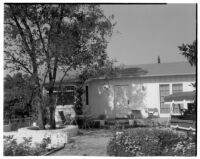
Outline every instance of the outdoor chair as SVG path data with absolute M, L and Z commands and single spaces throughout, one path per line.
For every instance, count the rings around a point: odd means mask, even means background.
M 71 116 L 71 114 L 68 114 L 65 116 L 63 111 L 59 111 L 59 114 L 61 118 L 63 126 L 64 125 L 72 125 L 75 121 L 76 126 L 77 124 L 77 123 L 74 117 L 73 119 Z
M 156 108 L 149 108 L 147 109 L 148 115 L 150 118 L 153 117 L 157 117 L 158 115 L 158 109 Z

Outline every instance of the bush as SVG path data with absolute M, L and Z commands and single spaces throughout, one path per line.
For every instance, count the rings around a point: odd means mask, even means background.
M 134 129 L 128 129 L 124 131 L 115 133 L 109 143 L 107 147 L 107 151 L 108 155 L 113 156 L 176 156 L 194 156 L 196 151 L 195 147 L 196 145 L 194 141 L 191 136 L 184 135 L 173 131 L 171 130 L 162 129 L 150 128 L 136 128 Z
M 17 140 L 12 137 L 14 136 L 4 136 L 4 156 L 37 156 L 42 154 L 46 152 L 47 151 L 46 148 L 51 141 L 50 142 L 50 138 L 44 138 L 42 142 L 34 147 L 31 147 L 32 142 L 32 138 L 23 138 L 24 140 L 23 142 L 18 144 L 16 141 Z

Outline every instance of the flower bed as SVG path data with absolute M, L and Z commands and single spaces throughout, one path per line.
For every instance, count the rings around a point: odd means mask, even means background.
M 129 129 L 114 134 L 107 147 L 107 151 L 108 155 L 113 156 L 195 156 L 196 154 L 196 147 L 195 140 L 194 136 L 188 136 L 184 133 L 179 133 L 175 131 L 173 131 L 169 129 L 147 128 L 136 128 L 134 129 Z
M 48 151 L 47 147 L 50 142 L 51 144 L 51 140 L 48 138 L 42 140 L 42 142 L 37 144 L 33 147 L 32 146 L 32 138 L 23 138 L 23 142 L 19 143 L 17 143 L 16 139 L 11 136 L 4 136 L 4 156 L 35 156 L 42 155 L 48 152 Z

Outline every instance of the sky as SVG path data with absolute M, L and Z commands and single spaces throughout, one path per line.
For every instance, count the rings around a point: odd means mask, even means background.
M 102 9 L 103 9 L 106 16 L 114 14 L 114 19 L 117 23 L 114 29 L 114 32 L 109 42 L 107 50 L 109 58 L 116 59 L 118 64 L 132 65 L 137 64 L 142 64 L 157 63 L 157 58 L 159 55 L 161 59 L 161 63 L 181 61 L 186 61 L 185 57 L 179 54 L 180 52 L 178 46 L 182 45 L 183 43 L 187 44 L 191 44 L 196 38 L 196 4 L 178 4 L 156 5 L 135 5 L 131 4 L 125 5 L 110 5 L 101 5 Z

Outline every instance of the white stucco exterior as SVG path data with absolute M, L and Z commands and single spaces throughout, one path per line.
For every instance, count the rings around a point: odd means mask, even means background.
M 179 83 L 183 83 L 183 92 L 195 90 L 194 89 L 191 84 L 195 82 L 195 75 L 172 75 L 170 76 L 144 77 L 128 78 L 122 78 L 105 80 L 101 79 L 92 80 L 87 83 L 88 87 L 89 106 L 89 110 L 91 114 L 97 117 L 101 114 L 105 114 L 111 118 L 116 116 L 116 112 L 120 109 L 116 109 L 116 105 L 120 102 L 128 109 L 147 108 L 157 108 L 159 112 L 159 117 L 167 117 L 171 114 L 164 114 L 160 113 L 160 95 L 159 84 L 169 84 L 170 88 L 170 95 L 172 92 L 172 84 Z M 129 93 L 116 94 L 116 88 L 118 89 L 121 85 L 122 93 L 124 88 Z

